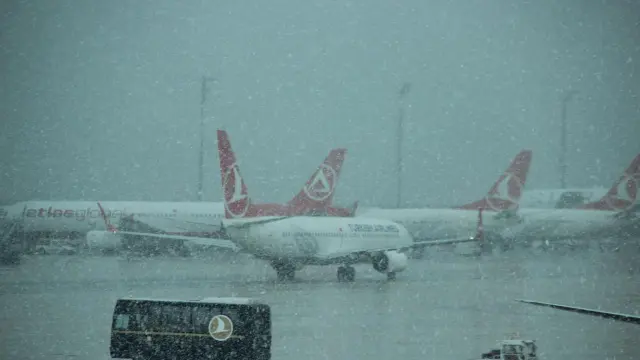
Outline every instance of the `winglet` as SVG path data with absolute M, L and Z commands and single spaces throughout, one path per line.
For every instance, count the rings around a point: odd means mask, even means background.
M 118 231 L 118 229 L 110 223 L 110 219 L 107 217 L 106 213 L 103 208 L 99 201 L 98 203 L 97 201 L 97 205 L 100 211 L 100 213 L 102 217 L 105 224 L 106 229 L 111 232 L 114 233 Z

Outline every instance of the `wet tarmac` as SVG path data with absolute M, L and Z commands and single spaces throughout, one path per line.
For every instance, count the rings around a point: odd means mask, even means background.
M 27 258 L 20 266 L 0 269 L 0 355 L 4 359 L 108 359 L 111 312 L 118 297 L 136 296 L 191 299 L 209 296 L 245 296 L 261 298 L 271 304 L 273 320 L 273 359 L 475 359 L 510 334 L 518 331 L 522 337 L 537 339 L 541 359 L 640 359 L 640 326 L 531 306 L 514 302 L 517 297 L 632 313 L 640 309 L 640 253 L 637 247 L 615 253 L 588 252 L 532 254 L 524 251 L 480 258 L 472 258 L 446 253 L 434 253 L 424 259 L 411 261 L 408 269 L 391 282 L 368 266 L 357 266 L 357 278 L 353 284 L 337 283 L 335 267 L 309 267 L 297 273 L 297 280 L 287 284 L 275 283 L 275 273 L 266 263 L 245 257 L 209 259 L 160 259 L 128 260 L 119 258 L 46 256 Z

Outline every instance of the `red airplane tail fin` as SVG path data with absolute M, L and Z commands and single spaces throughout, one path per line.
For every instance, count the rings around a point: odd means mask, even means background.
M 98 203 L 97 201 L 97 205 L 100 211 L 101 217 L 102 217 L 106 227 L 107 231 L 114 233 L 118 231 L 117 227 L 116 227 L 110 223 L 110 220 L 99 201 Z
M 607 193 L 602 198 L 597 201 L 583 205 L 580 209 L 612 211 L 624 211 L 632 208 L 638 203 L 638 190 L 640 186 L 640 154 L 638 154 L 631 163 L 619 179 L 613 185 Z
M 225 212 L 226 219 L 245 217 L 250 207 L 251 203 L 246 185 L 241 175 L 240 170 L 238 165 L 227 134 L 225 130 L 218 130 L 217 132 L 222 188 L 224 196 Z
M 301 190 L 288 204 L 294 208 L 309 210 L 324 209 L 331 206 L 336 187 L 347 150 L 343 148 L 332 149 L 321 165 L 316 170 L 309 179 Z
M 532 158 L 532 150 L 522 150 L 512 161 L 509 167 L 498 179 L 483 199 L 459 207 L 459 209 L 474 210 L 484 209 L 485 210 L 497 211 L 514 210 L 518 208 L 519 203 L 526 181 Z

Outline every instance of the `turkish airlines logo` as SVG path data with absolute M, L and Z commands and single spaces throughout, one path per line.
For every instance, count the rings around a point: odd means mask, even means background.
M 506 172 L 499 182 L 486 198 L 486 201 L 490 208 L 496 211 L 511 210 L 517 208 L 522 191 L 522 183 L 518 177 L 514 173 Z
M 223 185 L 225 201 L 225 207 L 228 213 L 234 217 L 243 217 L 247 212 L 249 208 L 250 202 L 246 189 L 243 185 L 243 180 L 240 174 L 238 166 L 234 163 L 225 173 Z
M 224 341 L 228 340 L 232 336 L 234 328 L 233 323 L 230 318 L 224 315 L 215 315 L 211 320 L 208 327 L 209 333 L 212 338 L 217 341 Z
M 621 210 L 627 210 L 633 207 L 637 202 L 637 196 L 640 180 L 640 172 L 632 175 L 626 173 L 621 180 L 613 193 L 606 197 L 606 201 L 612 209 Z
M 306 195 L 311 199 L 315 201 L 320 202 L 331 196 L 334 191 L 337 175 L 335 170 L 330 166 L 323 164 L 322 163 L 309 184 L 306 185 L 303 189 Z

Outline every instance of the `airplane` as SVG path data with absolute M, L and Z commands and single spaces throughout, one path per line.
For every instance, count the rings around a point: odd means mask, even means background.
M 376 271 L 386 274 L 389 280 L 395 279 L 397 273 L 406 270 L 408 258 L 404 251 L 420 246 L 428 246 L 471 242 L 475 242 L 482 237 L 482 207 L 478 211 L 477 236 L 423 241 L 415 241 L 403 225 L 389 220 L 364 217 L 333 217 L 299 216 L 273 211 L 264 211 L 260 204 L 253 204 L 226 133 L 218 131 L 218 142 L 222 188 L 225 204 L 225 217 L 222 221 L 221 227 L 229 236 L 234 245 L 257 258 L 268 261 L 276 272 L 278 280 L 292 280 L 295 276 L 295 272 L 306 266 L 317 265 L 321 266 L 338 265 L 337 276 L 339 281 L 352 282 L 355 278 L 355 270 L 352 265 L 363 262 L 370 263 Z
M 25 233 L 29 234 L 30 242 L 36 242 L 36 239 L 48 236 L 66 237 L 79 243 L 88 241 L 90 246 L 110 251 L 115 244 L 112 236 L 106 236 L 99 223 L 104 221 L 104 215 L 114 222 L 119 222 L 124 219 L 129 224 L 134 220 L 151 228 L 155 231 L 177 236 L 185 236 L 218 237 L 219 224 L 224 215 L 224 204 L 220 202 L 153 202 L 107 201 L 101 203 L 103 210 L 93 201 L 27 201 L 0 208 L 0 219 L 22 219 Z M 319 213 L 323 212 L 332 216 L 347 216 L 355 210 L 347 208 L 338 208 L 330 206 L 347 149 L 333 149 L 295 197 L 284 205 L 292 211 L 307 211 L 311 213 Z
M 465 205 L 448 208 L 419 208 L 407 209 L 371 208 L 358 210 L 356 216 L 370 217 L 391 220 L 405 226 L 414 239 L 424 240 L 462 236 L 473 234 L 477 211 L 483 208 L 488 214 L 492 212 L 493 216 L 485 216 L 484 225 L 484 230 L 488 238 L 500 233 L 508 226 L 516 224 L 518 220 L 515 214 L 519 206 L 519 201 L 526 182 L 528 172 L 532 158 L 532 150 L 521 150 L 512 161 L 510 165 L 489 190 L 485 197 Z M 417 257 L 421 256 L 418 249 Z
M 607 319 L 611 319 L 616 321 L 635 324 L 640 326 L 640 316 L 636 315 L 616 313 L 592 309 L 589 309 L 578 307 L 549 303 L 537 301 L 520 299 L 516 299 L 516 301 L 545 307 L 548 307 L 560 310 L 578 313 L 588 315 L 595 316 Z
M 505 229 L 502 235 L 515 241 L 531 244 L 540 241 L 553 241 L 575 239 L 597 239 L 605 237 L 618 236 L 623 237 L 637 232 L 640 225 L 636 213 L 638 209 L 637 189 L 640 182 L 640 154 L 638 154 L 623 174 L 613 185 L 601 199 L 572 209 L 542 209 L 520 208 L 518 212 L 520 223 Z
M 86 239 L 88 246 L 93 249 L 99 249 L 103 251 L 112 251 L 124 247 L 135 247 L 133 243 L 148 243 L 153 248 L 169 239 L 174 241 L 178 246 L 185 241 L 189 243 L 207 246 L 227 247 L 226 234 L 220 231 L 221 220 L 227 210 L 224 203 L 208 204 L 208 210 L 211 215 L 187 219 L 183 218 L 167 217 L 134 219 L 140 216 L 135 212 L 121 219 L 119 226 L 113 226 L 104 208 L 98 201 L 98 207 L 104 220 L 107 231 L 101 230 L 88 231 Z M 316 170 L 297 195 L 290 201 L 284 204 L 264 203 L 251 208 L 258 213 L 249 216 L 268 216 L 272 215 L 281 216 L 305 215 L 316 216 L 352 216 L 358 204 L 357 200 L 351 208 L 338 208 L 331 205 L 346 152 L 346 149 L 341 148 L 332 150 L 325 160 Z M 225 131 L 219 130 L 219 137 L 223 137 L 228 143 L 228 136 Z

